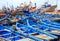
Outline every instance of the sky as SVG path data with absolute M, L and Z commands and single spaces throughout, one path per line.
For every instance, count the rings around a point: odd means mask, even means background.
M 60 9 L 60 0 L 0 0 L 0 8 L 2 8 L 4 6 L 11 7 L 13 4 L 14 8 L 18 6 L 22 3 L 26 2 L 27 4 L 31 1 L 33 3 L 35 3 L 36 1 L 37 7 L 37 8 L 44 4 L 46 2 L 47 2 L 52 5 L 56 5 L 57 2 L 58 7 L 56 8 Z

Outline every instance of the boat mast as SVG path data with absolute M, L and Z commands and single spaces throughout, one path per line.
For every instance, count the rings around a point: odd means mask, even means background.
M 55 14 L 57 14 L 57 13 L 58 9 L 57 11 L 58 0 L 56 0 L 56 5 Z
M 7 8 L 8 6 L 8 1 L 7 3 Z

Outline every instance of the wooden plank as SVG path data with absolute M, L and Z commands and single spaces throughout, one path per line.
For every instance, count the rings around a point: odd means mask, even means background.
M 36 35 L 36 37 L 44 39 L 51 40 L 52 38 L 46 35 L 42 34 L 40 35 Z
M 0 12 L 0 16 L 5 16 L 6 14 L 2 12 Z
M 19 41 L 34 41 L 34 40 L 27 38 L 23 38 L 25 39 L 16 40 Z
M 60 31 L 58 30 L 54 30 L 50 33 L 58 35 L 60 34 Z

